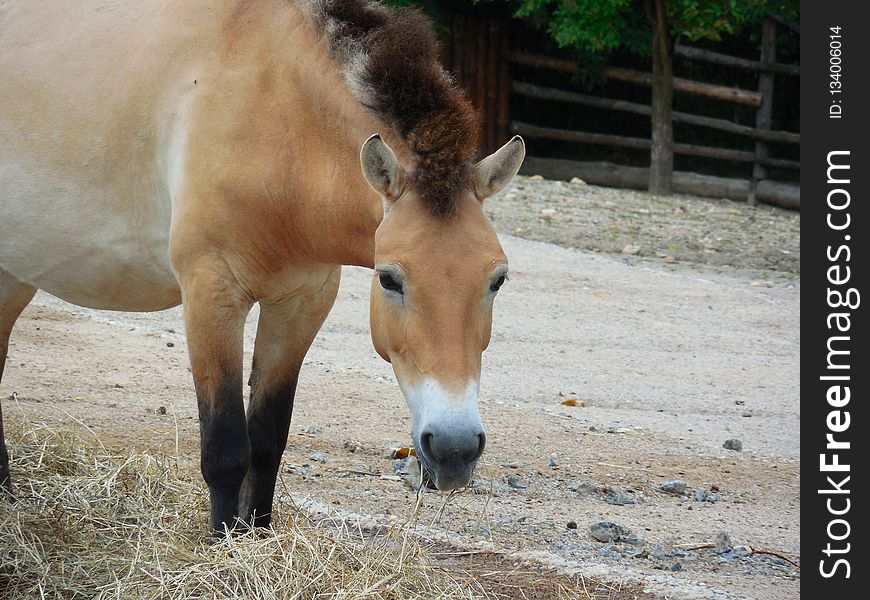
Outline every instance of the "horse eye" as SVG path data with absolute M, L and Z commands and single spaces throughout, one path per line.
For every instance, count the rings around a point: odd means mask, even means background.
M 403 295 L 403 290 L 402 285 L 394 280 L 392 276 L 387 273 L 379 273 L 379 283 L 383 289 L 396 292 Z
M 502 275 L 499 279 L 494 282 L 490 287 L 491 292 L 497 292 L 502 286 L 506 280 L 506 276 Z

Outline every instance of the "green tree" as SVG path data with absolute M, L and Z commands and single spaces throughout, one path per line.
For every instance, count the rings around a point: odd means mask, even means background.
M 638 54 L 651 55 L 653 76 L 652 95 L 652 141 L 649 188 L 650 193 L 665 195 L 672 193 L 673 159 L 672 97 L 673 93 L 673 48 L 678 39 L 699 40 L 718 40 L 723 33 L 734 33 L 746 22 L 756 21 L 766 14 L 776 13 L 793 19 L 799 12 L 798 0 L 520 0 L 516 16 L 529 18 L 547 30 L 560 47 L 571 47 L 601 53 L 623 48 Z

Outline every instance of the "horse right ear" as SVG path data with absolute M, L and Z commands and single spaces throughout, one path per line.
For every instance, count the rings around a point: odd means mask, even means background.
M 381 138 L 379 134 L 374 134 L 363 143 L 360 153 L 360 160 L 363 173 L 369 185 L 387 201 L 392 202 L 399 198 L 404 190 L 406 178 L 405 173 L 392 150 Z

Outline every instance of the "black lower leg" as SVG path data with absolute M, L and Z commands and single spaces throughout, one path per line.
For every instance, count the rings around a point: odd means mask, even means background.
M 9 458 L 5 441 L 5 434 L 3 424 L 2 406 L 0 406 L 0 492 L 4 491 L 11 493 L 12 490 L 9 467 Z M 0 373 L 2 373 L 2 365 L 0 365 Z
M 266 384 L 252 388 L 252 397 L 248 414 L 248 431 L 251 447 L 251 464 L 243 483 L 240 495 L 240 513 L 252 526 L 265 527 L 270 524 L 276 480 L 282 454 L 286 446 L 296 387 L 298 376 L 294 376 L 288 383 L 274 388 Z
M 216 534 L 221 535 L 227 528 L 232 529 L 239 515 L 238 504 L 239 493 L 243 479 L 250 463 L 251 451 L 241 397 L 223 397 L 204 404 L 200 401 L 201 470 L 210 492 L 211 505 L 210 526 Z M 228 386 L 220 393 L 240 396 L 241 389 L 236 390 Z

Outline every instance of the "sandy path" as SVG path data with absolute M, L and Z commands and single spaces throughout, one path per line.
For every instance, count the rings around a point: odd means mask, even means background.
M 511 279 L 497 300 L 492 344 L 485 357 L 481 410 L 489 438 L 478 486 L 496 490 L 493 498 L 467 492 L 453 501 L 441 523 L 456 544 L 486 544 L 505 551 L 527 551 L 572 570 L 646 583 L 651 590 L 673 597 L 789 599 L 800 595 L 792 569 L 760 557 L 726 560 L 697 553 L 636 559 L 619 557 L 589 536 L 589 524 L 606 519 L 628 526 L 652 547 L 711 542 L 716 532 L 727 531 L 735 542 L 799 557 L 799 283 L 754 288 L 749 278 L 731 271 L 712 273 L 681 265 L 630 264 L 622 260 L 502 235 L 512 268 Z M 82 310 L 40 293 L 16 326 L 3 385 L 4 414 L 10 422 L 35 421 L 90 427 L 105 443 L 174 452 L 177 439 L 187 465 L 197 461 L 196 413 L 179 308 L 149 315 Z M 368 271 L 347 268 L 338 301 L 307 358 L 299 389 L 283 475 L 285 488 L 296 503 L 315 502 L 387 522 L 408 513 L 414 495 L 400 482 L 352 473 L 361 470 L 394 473 L 385 451 L 389 445 L 407 444 L 410 420 L 389 366 L 376 356 L 368 335 Z M 660 479 L 684 478 L 690 491 L 718 486 L 720 499 L 712 504 L 657 492 Z M 637 502 L 623 506 L 610 505 L 597 493 L 581 495 L 571 489 L 580 480 L 621 487 Z M 250 362 L 255 319 L 252 315 L 246 335 L 246 363 Z M 528 487 L 516 490 L 503 483 L 508 474 L 518 474 Z M 721 448 L 727 438 L 741 438 L 744 450 L 738 453 Z M 433 514 L 441 499 L 427 493 L 424 507 Z M 586 408 L 559 405 L 565 397 L 586 401 Z M 325 465 L 310 459 L 314 451 L 325 455 Z

